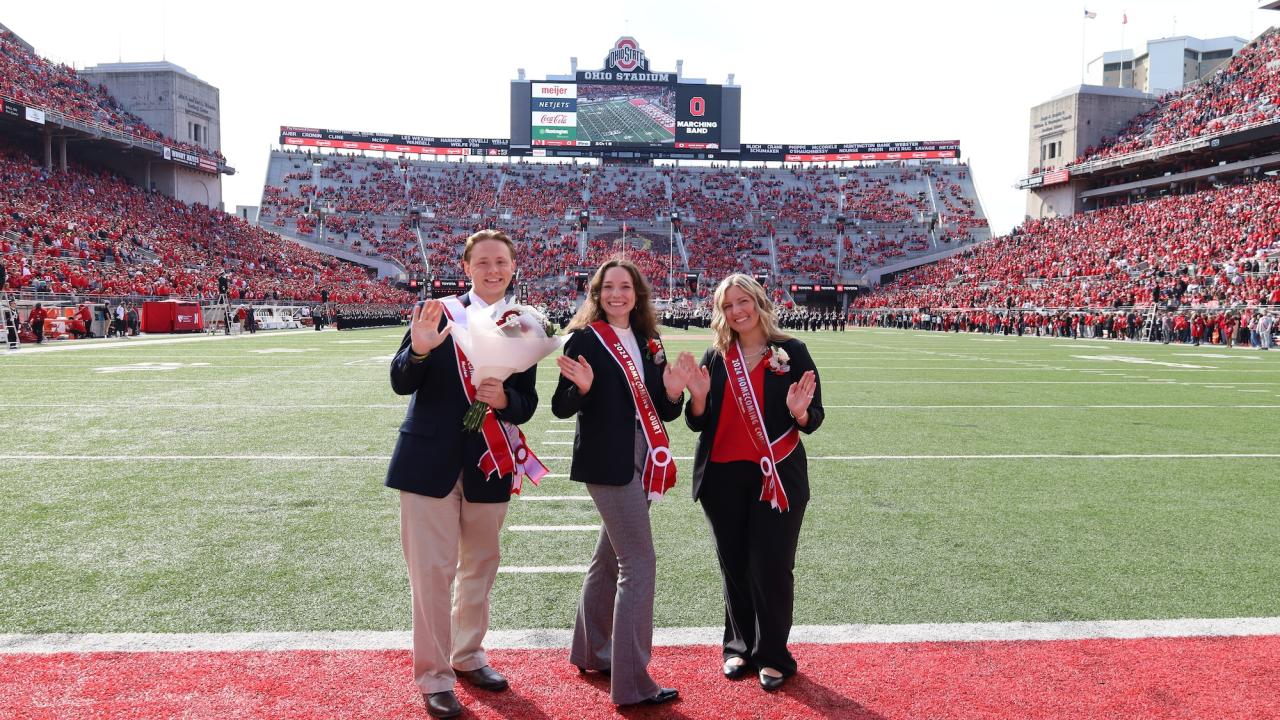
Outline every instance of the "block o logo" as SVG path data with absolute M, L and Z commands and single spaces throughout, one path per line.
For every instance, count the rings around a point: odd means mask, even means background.
M 638 43 L 633 37 L 620 37 L 610 51 L 606 61 L 606 67 L 612 67 L 623 72 L 631 72 L 637 69 L 647 69 L 647 59 L 643 51 L 639 47 Z
M 689 112 L 692 117 L 701 117 L 705 115 L 706 108 L 705 98 L 698 96 L 690 98 L 689 107 Z

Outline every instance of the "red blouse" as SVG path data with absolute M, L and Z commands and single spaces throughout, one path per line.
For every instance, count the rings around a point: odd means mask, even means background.
M 760 459 L 760 452 L 756 450 L 746 423 L 738 410 L 731 378 L 726 380 L 722 404 L 720 409 L 716 434 L 709 458 L 711 462 L 724 463 L 739 461 L 758 463 Z M 757 399 L 763 404 L 763 381 L 767 362 L 762 359 L 750 373 L 750 381 Z

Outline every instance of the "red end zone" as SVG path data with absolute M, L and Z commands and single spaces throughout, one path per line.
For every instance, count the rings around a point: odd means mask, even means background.
M 820 645 L 794 646 L 801 672 L 776 695 L 765 694 L 753 678 L 732 682 L 721 678 L 718 647 L 656 647 L 651 671 L 661 684 L 680 688 L 681 700 L 668 706 L 618 711 L 608 701 L 608 680 L 596 674 L 581 677 L 567 661 L 566 650 L 493 650 L 492 664 L 510 677 L 512 690 L 498 695 L 458 686 L 468 717 L 513 719 L 651 717 L 700 719 L 765 718 L 1275 718 L 1280 715 L 1280 636 L 1099 640 Z M 412 682 L 409 654 L 402 650 L 378 651 L 178 652 L 0 655 L 0 717 L 11 718 L 427 718 Z

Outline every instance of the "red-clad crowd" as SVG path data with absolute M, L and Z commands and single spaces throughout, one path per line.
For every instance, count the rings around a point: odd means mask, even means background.
M 1280 119 L 1280 106 L 1275 100 L 1280 91 L 1280 69 L 1276 62 L 1280 47 L 1280 32 L 1272 28 L 1246 46 L 1224 67 L 1203 82 L 1192 84 L 1164 95 L 1153 108 L 1135 117 L 1115 138 L 1106 138 L 1100 146 L 1087 148 L 1076 162 L 1103 159 L 1167 145 L 1203 135 L 1226 131 L 1261 122 L 1273 122 Z
M 44 292 L 106 295 L 216 297 L 219 273 L 230 273 L 232 298 L 318 300 L 325 289 L 334 301 L 406 302 L 412 297 L 386 284 L 370 280 L 364 270 L 293 244 L 228 214 L 198 205 L 189 205 L 132 186 L 114 175 L 73 166 L 69 171 L 48 173 L 32 158 L 15 149 L 0 147 L 0 255 L 7 268 L 10 288 Z
M 856 301 L 861 308 L 963 308 L 992 306 L 1101 307 L 1151 303 L 1157 291 L 1161 301 L 1174 296 L 1186 304 L 1280 304 L 1280 274 L 1258 272 L 1259 264 L 1280 251 L 1280 182 L 1263 181 L 1209 190 L 1189 195 L 1171 196 L 1140 204 L 1109 208 L 1071 217 L 1029 221 L 1009 235 L 975 247 L 971 251 L 914 271 Z
M 32 107 L 59 113 L 82 122 L 100 125 L 119 132 L 164 144 L 192 154 L 215 158 L 225 163 L 222 153 L 164 136 L 127 110 L 102 86 L 91 83 L 69 66 L 53 63 L 33 53 L 17 41 L 10 31 L 0 31 L 0 94 Z
M 708 284 L 732 272 L 766 273 L 781 283 L 792 279 L 826 281 L 836 275 L 837 216 L 844 210 L 842 270 L 860 272 L 900 259 L 983 238 L 989 233 L 965 166 L 889 166 L 873 168 L 705 168 L 454 163 L 286 152 L 272 156 L 278 183 L 265 187 L 261 215 L 262 223 L 306 236 L 319 236 L 318 212 L 323 211 L 325 240 L 348 249 L 394 259 L 413 274 L 425 268 L 408 215 L 416 211 L 433 274 L 456 271 L 456 249 L 467 234 L 493 219 L 531 252 L 522 254 L 522 283 L 539 290 L 572 292 L 570 272 L 590 266 L 603 247 L 613 248 L 623 223 L 627 224 L 639 254 L 661 280 L 668 278 L 667 236 L 679 232 L 688 256 L 674 255 L 678 272 L 695 271 Z M 578 210 L 589 208 L 591 245 L 586 257 L 578 256 Z M 671 209 L 681 214 L 674 228 L 667 223 Z

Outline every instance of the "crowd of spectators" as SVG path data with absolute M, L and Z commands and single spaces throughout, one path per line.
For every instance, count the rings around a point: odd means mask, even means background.
M 20 43 L 11 32 L 4 30 L 0 32 L 0 94 L 25 105 L 62 114 L 77 121 L 101 126 L 118 132 L 161 143 L 188 153 L 214 158 L 225 164 L 225 159 L 220 152 L 170 138 L 151 128 L 137 116 L 129 112 L 100 84 L 94 84 L 66 65 L 53 63 L 33 53 Z
M 217 297 L 217 275 L 229 272 L 231 299 L 269 300 L 284 299 L 318 300 L 325 289 L 333 300 L 396 302 L 409 300 L 408 294 L 368 277 L 365 270 L 291 243 L 226 213 L 198 205 L 190 205 L 133 186 L 113 174 L 73 165 L 67 172 L 49 172 L 18 148 L 0 145 L 0 262 L 6 263 L 10 289 L 64 294 L 149 297 Z
M 978 246 L 967 252 L 916 270 L 856 301 L 859 307 L 921 308 L 1026 307 L 1073 308 L 1152 304 L 1170 298 L 1191 305 L 1280 304 L 1280 274 L 1270 271 L 1280 250 L 1280 183 L 1268 180 L 1167 197 L 1143 203 L 1110 208 L 1070 217 L 1028 221 L 1008 235 Z
M 1269 351 L 1274 345 L 1279 313 L 1274 309 L 1244 307 L 1239 309 L 1185 310 L 1162 308 L 1145 309 L 1043 310 L 997 309 L 964 311 L 923 309 L 907 310 L 857 310 L 849 312 L 849 322 L 856 326 L 1005 335 L 1050 337 L 1066 339 L 1117 340 L 1249 347 Z
M 1275 101 L 1280 92 L 1280 69 L 1276 61 L 1280 48 L 1280 33 L 1273 29 L 1268 31 L 1243 48 L 1232 60 L 1203 82 L 1190 85 L 1162 96 L 1154 107 L 1131 120 L 1115 137 L 1105 139 L 1099 146 L 1087 148 L 1076 162 L 1098 160 L 1164 146 L 1203 135 L 1232 130 L 1256 123 L 1280 121 L 1280 105 Z
M 661 281 L 670 277 L 669 258 L 676 260 L 675 274 L 694 272 L 709 286 L 731 272 L 765 273 L 778 281 L 830 281 L 842 272 L 861 272 L 896 260 L 982 239 L 987 231 L 965 166 L 909 166 L 894 164 L 871 168 L 713 168 L 455 163 L 285 152 L 274 155 L 277 183 L 265 187 L 260 218 L 266 226 L 336 244 L 350 250 L 393 259 L 412 274 L 456 273 L 458 248 L 469 233 L 489 222 L 504 228 L 522 249 L 522 283 L 539 292 L 572 292 L 572 275 L 615 249 L 623 223 L 636 238 L 635 253 Z M 590 209 L 587 245 L 578 243 L 580 209 Z M 667 238 L 678 233 L 684 253 L 668 253 Z M 672 226 L 667 212 L 677 210 L 680 220 Z M 845 223 L 836 226 L 843 209 Z

